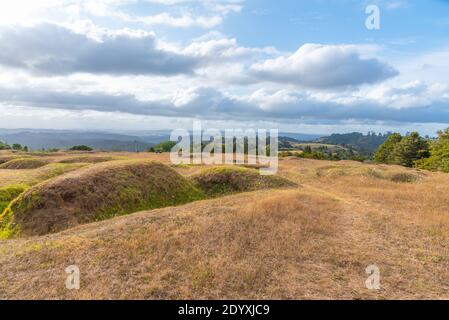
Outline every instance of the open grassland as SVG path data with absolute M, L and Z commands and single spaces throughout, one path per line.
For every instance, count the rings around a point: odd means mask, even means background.
M 115 153 L 110 155 L 93 153 L 82 157 L 108 157 L 106 162 L 84 160 L 80 163 L 61 163 L 62 159 L 73 158 L 81 155 L 61 154 L 47 157 L 50 164 L 34 169 L 0 169 L 0 194 L 8 201 L 22 191 L 11 186 L 26 186 L 22 198 L 32 189 L 60 183 L 69 177 L 80 176 L 84 172 L 98 172 L 102 167 L 121 166 L 126 157 L 138 163 L 154 160 L 167 164 L 183 179 L 189 181 L 205 195 L 201 200 L 182 205 L 141 212 L 75 227 L 58 233 L 0 241 L 0 298 L 101 299 L 113 298 L 162 299 L 250 299 L 402 299 L 425 298 L 449 299 L 449 175 L 392 166 L 364 164 L 349 161 L 331 162 L 292 158 L 281 159 L 279 171 L 275 181 L 260 181 L 252 175 L 257 170 L 240 168 L 229 173 L 227 168 L 216 167 L 212 169 L 199 166 L 170 166 L 168 155 Z M 65 288 L 65 267 L 78 264 L 81 272 L 81 290 L 70 291 Z M 366 266 L 377 264 L 381 272 L 381 291 L 371 291 L 365 287 Z

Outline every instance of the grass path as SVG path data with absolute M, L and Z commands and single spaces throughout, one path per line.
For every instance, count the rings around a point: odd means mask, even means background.
M 447 256 L 447 249 L 430 245 L 432 239 L 424 237 L 412 238 L 417 235 L 409 230 L 400 229 L 388 217 L 394 216 L 395 212 L 389 212 L 377 204 L 362 198 L 358 198 L 330 188 L 320 188 L 310 185 L 303 185 L 305 188 L 335 199 L 343 203 L 346 209 L 339 225 L 340 232 L 335 236 L 335 258 L 340 261 L 342 269 L 338 270 L 348 279 L 349 287 L 354 288 L 347 298 L 405 299 L 424 298 L 449 299 L 449 289 Z M 369 291 L 358 280 L 354 282 L 352 279 L 359 279 L 360 275 L 366 276 L 361 269 L 371 265 L 377 265 L 381 272 L 381 291 Z

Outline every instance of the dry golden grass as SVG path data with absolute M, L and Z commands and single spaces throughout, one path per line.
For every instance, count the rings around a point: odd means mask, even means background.
M 0 242 L 0 298 L 99 299 L 115 298 L 160 299 L 320 299 L 449 299 L 449 209 L 449 175 L 389 166 L 372 165 L 346 161 L 333 162 L 286 158 L 280 161 L 279 175 L 298 184 L 295 189 L 259 191 L 192 203 L 181 207 L 160 209 L 82 226 L 48 236 Z M 371 291 L 365 288 L 365 267 L 376 263 L 381 269 L 381 291 Z M 77 264 L 81 271 L 81 289 L 76 291 L 65 290 L 65 267 Z M 196 174 L 203 168 L 194 166 L 173 167 L 184 175 Z M 168 155 L 128 154 L 134 158 L 156 158 L 167 163 Z M 124 153 L 113 156 L 128 156 Z

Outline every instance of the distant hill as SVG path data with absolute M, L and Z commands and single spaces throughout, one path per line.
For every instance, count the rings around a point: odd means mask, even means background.
M 154 131 L 112 132 L 78 131 L 74 130 L 25 129 L 0 129 L 0 140 L 10 145 L 17 143 L 28 147 L 32 150 L 37 150 L 54 148 L 65 149 L 69 148 L 75 145 L 86 145 L 98 150 L 115 151 L 144 151 L 170 138 L 170 131 Z M 310 142 L 348 147 L 358 151 L 366 155 L 370 155 L 382 144 L 386 141 L 388 134 L 380 134 L 370 133 L 366 135 L 357 132 L 345 134 L 334 134 L 323 137 L 319 135 L 295 133 L 279 133 L 280 149 L 288 149 L 301 142 Z
M 384 143 L 390 134 L 378 134 L 371 132 L 366 135 L 362 133 L 356 132 L 351 133 L 343 134 L 333 134 L 329 136 L 320 138 L 315 142 L 327 144 L 338 145 L 346 147 L 350 147 L 355 149 L 366 155 L 374 153 L 380 145 Z
M 57 130 L 38 130 L 26 129 L 16 130 L 0 129 L 0 141 L 3 141 L 11 145 L 15 143 L 28 146 L 32 150 L 37 150 L 55 148 L 64 149 L 69 148 L 75 145 L 87 145 L 95 149 L 110 151 L 144 151 L 161 142 L 169 139 L 169 135 L 158 133 L 153 134 L 149 133 L 145 133 L 141 136 L 135 135 L 131 135 L 103 132 L 92 132 Z
M 294 140 L 291 142 L 305 142 L 314 141 L 322 137 L 322 135 L 315 134 L 311 134 L 293 133 L 279 133 L 279 136 L 285 138 L 283 139 L 289 138 Z

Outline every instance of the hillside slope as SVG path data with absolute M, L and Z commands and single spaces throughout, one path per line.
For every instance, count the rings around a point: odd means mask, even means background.
M 0 241 L 0 298 L 19 298 L 88 299 L 92 298 L 143 299 L 223 299 L 308 299 L 312 298 L 339 299 L 386 299 L 437 298 L 449 299 L 449 253 L 446 245 L 449 239 L 449 201 L 445 192 L 449 185 L 449 175 L 389 166 L 365 165 L 353 162 L 331 162 L 297 159 L 280 160 L 280 175 L 298 184 L 298 188 L 283 190 L 264 190 L 187 204 L 182 207 L 159 209 L 77 227 L 57 234 L 24 239 Z M 65 267 L 78 264 L 81 272 L 81 289 L 76 291 L 65 290 Z M 371 291 L 365 288 L 366 266 L 377 264 L 381 271 L 381 291 Z M 181 173 L 199 169 L 193 168 L 178 168 Z

